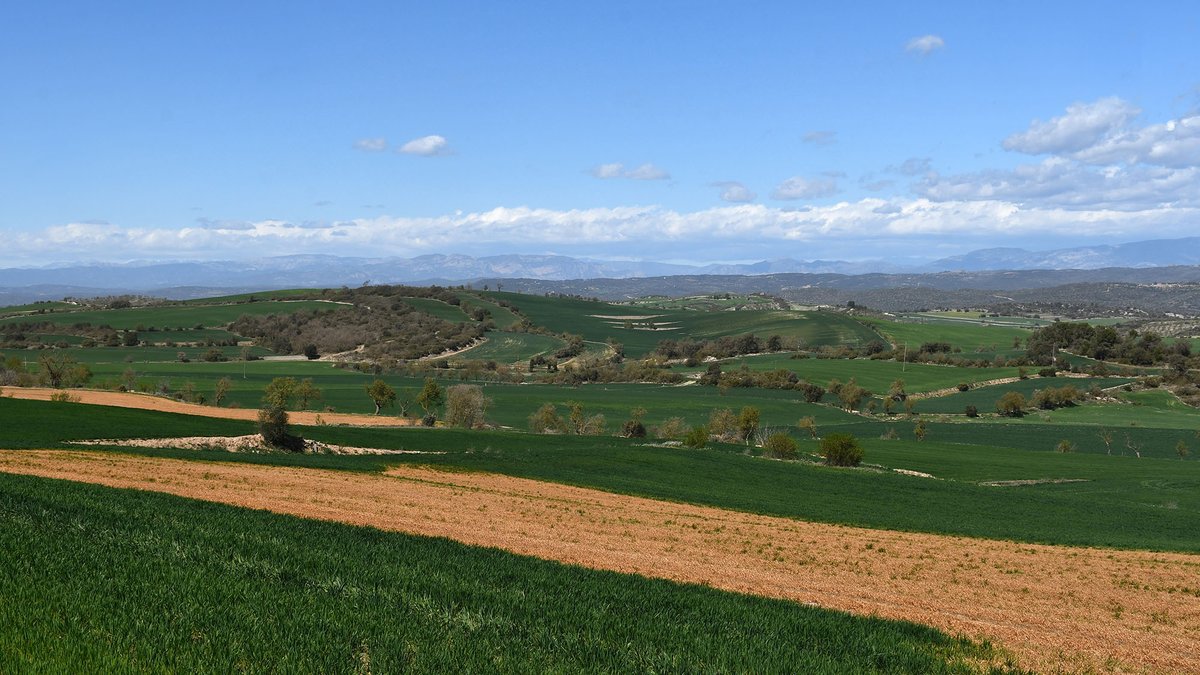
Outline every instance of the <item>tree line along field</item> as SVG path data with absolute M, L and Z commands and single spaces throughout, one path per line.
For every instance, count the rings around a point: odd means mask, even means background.
M 475 385 L 488 400 L 487 429 L 421 428 L 374 429 L 324 425 L 294 428 L 303 438 L 357 447 L 416 450 L 441 454 L 354 456 L 99 446 L 98 452 L 136 453 L 200 461 L 229 461 L 374 473 L 401 462 L 504 474 L 652 498 L 835 524 L 1029 542 L 1200 553 L 1194 533 L 1200 510 L 1200 412 L 1159 382 L 1165 368 L 1128 369 L 1124 377 L 1042 376 L 1038 367 L 1017 366 L 1030 330 L 979 323 L 907 323 L 835 310 L 652 308 L 568 298 L 460 290 L 449 296 L 400 298 L 419 313 L 467 322 L 483 307 L 493 325 L 478 345 L 456 354 L 396 364 L 352 364 L 277 355 L 227 330 L 240 306 L 299 315 L 312 310 L 311 293 L 279 295 L 297 302 L 262 299 L 86 311 L 94 321 L 116 327 L 155 310 L 157 334 L 231 335 L 240 344 L 214 347 L 151 345 L 0 350 L 9 378 L 16 362 L 34 379 L 43 355 L 68 356 L 90 369 L 90 385 L 213 402 L 219 383 L 228 388 L 219 405 L 256 409 L 276 378 L 309 379 L 321 393 L 307 408 L 369 414 L 376 408 L 366 389 L 378 379 L 395 391 L 401 405 L 383 407 L 382 415 L 423 416 L 417 395 L 433 381 L 443 391 L 460 384 Z M 327 591 L 325 576 L 296 573 L 306 546 L 316 558 L 336 557 L 336 578 L 361 590 L 375 557 L 352 542 L 379 534 L 155 496 L 0 475 L 3 537 L 37 561 L 67 554 L 118 561 L 146 556 L 142 571 L 163 583 L 121 578 L 155 599 L 141 605 L 95 606 L 58 564 L 45 572 L 44 590 L 10 580 L 3 593 L 39 606 L 66 601 L 97 635 L 131 621 L 152 632 L 155 607 L 181 602 L 180 624 L 237 605 L 230 594 L 205 591 L 208 584 L 234 589 L 266 580 L 255 600 L 289 608 L 229 651 L 204 640 L 248 629 L 237 611 L 194 645 L 151 632 L 121 637 L 134 643 L 163 643 L 140 652 L 83 638 L 48 657 L 58 665 L 127 667 L 130 658 L 164 668 L 217 663 L 252 664 L 280 656 L 272 642 L 319 627 L 333 631 L 286 663 L 337 670 L 361 655 L 345 639 L 366 643 L 374 664 L 481 667 L 481 649 L 514 669 L 545 669 L 549 663 L 589 669 L 684 669 L 700 662 L 734 670 L 775 670 L 784 658 L 811 665 L 811 670 L 973 671 L 988 648 L 928 631 L 916 642 L 895 636 L 913 628 L 802 609 L 792 603 L 731 634 L 725 646 L 688 652 L 711 625 L 685 612 L 664 637 L 638 631 L 636 605 L 594 636 L 586 629 L 588 610 L 548 597 L 535 606 L 497 602 L 496 594 L 524 581 L 581 586 L 611 613 L 609 592 L 640 582 L 623 577 L 552 579 L 581 572 L 513 556 L 503 585 L 480 579 L 488 563 L 463 562 L 432 588 L 404 575 L 445 553 L 447 543 L 387 535 L 408 562 L 390 568 L 404 584 L 368 592 Z M 245 435 L 255 433 L 254 423 L 97 406 L 9 398 L 15 385 L 0 379 L 0 448 L 73 448 L 71 440 Z M 783 351 L 669 362 L 658 352 L 660 340 L 711 340 L 750 334 L 788 338 Z M 413 619 L 412 631 L 399 638 L 381 612 L 362 635 L 345 633 L 361 601 L 406 607 L 421 597 L 451 597 L 452 609 Z M 709 438 L 690 448 L 659 427 L 703 428 L 723 409 L 756 411 L 759 433 L 733 444 Z M 578 363 L 624 368 L 644 357 L 678 381 L 554 382 Z M 1017 416 L 1000 415 L 995 402 L 1008 391 L 1025 394 L 1068 385 L 1104 394 L 1046 411 L 1030 405 Z M 727 374 L 783 372 L 831 391 L 814 403 L 797 387 L 704 385 L 714 366 Z M 566 419 L 572 406 L 606 421 L 590 435 L 530 433 L 530 417 L 548 403 Z M 76 635 L 54 616 L 1 622 L 0 645 Z M 702 611 L 732 618 L 754 599 L 668 584 L 653 592 L 660 603 L 680 603 L 688 592 L 712 593 Z M 823 466 L 819 438 L 852 433 L 866 453 L 855 470 Z M 530 632 L 571 641 L 565 653 L 585 661 L 555 662 L 553 648 L 521 655 L 498 645 Z M 302 539 L 269 550 L 243 548 L 246 528 L 278 526 Z M 120 532 L 136 543 L 118 546 L 111 534 L 85 543 L 83 534 L 45 543 L 36 532 L 62 530 L 62 522 L 84 523 L 83 531 Z M 164 570 L 181 545 L 205 571 L 190 585 Z M 178 515 L 113 524 L 143 497 Z M 796 459 L 770 458 L 760 441 L 778 431 L 799 445 Z M 899 362 L 905 343 L 914 354 L 925 344 L 946 344 L 943 362 Z M 560 352 L 578 339 L 580 352 L 560 359 L 557 373 L 527 362 Z M 860 403 L 848 405 L 833 392 L 835 380 L 868 389 Z M 767 649 L 786 626 L 816 641 Z M 647 438 L 620 438 L 622 426 L 634 416 L 645 423 Z M 193 541 L 181 523 L 199 507 L 206 516 Z M 1101 362 L 1064 353 L 1058 367 L 1094 368 Z M 864 644 L 877 644 L 874 666 L 859 660 Z M 115 506 L 88 519 L 78 514 L 102 502 Z M 70 313 L 54 307 L 55 325 L 71 326 Z M 851 644 L 824 636 L 822 627 L 851 636 Z M 496 633 L 485 618 L 490 611 L 505 617 Z M 328 602 L 341 603 L 332 616 L 316 616 Z M 432 416 L 445 417 L 445 403 L 436 403 Z M 10 504 L 30 502 L 39 506 L 28 512 Z M 462 546 L 464 561 L 482 552 Z M 226 360 L 204 360 L 213 348 Z M 890 396 L 899 383 L 907 400 Z M 213 539 L 225 531 L 236 544 Z

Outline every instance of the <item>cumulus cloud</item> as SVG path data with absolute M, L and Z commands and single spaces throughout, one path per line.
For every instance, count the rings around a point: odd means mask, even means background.
M 670 178 L 670 173 L 649 162 L 633 168 L 628 168 L 622 163 L 608 163 L 598 165 L 592 168 L 590 172 L 593 177 L 604 179 L 621 178 L 637 180 L 665 180 Z
M 396 151 L 400 153 L 429 157 L 449 154 L 450 150 L 447 139 L 439 135 L 428 135 L 408 141 Z
M 944 40 L 939 36 L 931 34 L 925 35 L 913 38 L 907 42 L 905 47 L 906 51 L 923 56 L 926 56 L 937 50 L 944 48 L 945 44 Z
M 1021 165 L 1011 170 L 992 170 L 948 176 L 936 176 L 914 188 L 917 194 L 936 201 L 1001 200 L 1032 206 L 1088 210 L 1094 209 L 1149 210 L 1173 206 L 1200 206 L 1200 168 L 1193 167 L 1182 169 L 1148 166 L 1110 167 L 1096 168 L 1054 156 L 1038 164 Z
M 1001 143 L 1005 149 L 1030 154 L 1056 154 L 1080 152 L 1089 148 L 1124 129 L 1141 112 L 1137 107 L 1117 97 L 1108 97 L 1089 103 L 1075 103 L 1067 108 L 1066 114 L 1046 121 L 1034 120 L 1026 131 L 1012 134 Z
M 819 130 L 806 133 L 801 139 L 805 143 L 821 146 L 829 145 L 836 142 L 836 131 L 830 130 Z
M 832 177 L 816 178 L 809 178 L 797 176 L 787 179 L 778 185 L 772 193 L 772 198 L 779 200 L 813 199 L 830 196 L 839 192 L 836 179 Z
M 597 250 L 645 253 L 647 245 L 706 246 L 715 260 L 731 246 L 756 245 L 766 252 L 797 242 L 843 240 L 865 248 L 873 242 L 926 238 L 930 241 L 952 235 L 960 239 L 1016 235 L 1065 236 L 1084 231 L 1096 236 L 1139 235 L 1152 228 L 1156 235 L 1189 234 L 1200 216 L 1200 205 L 1165 204 L 1139 210 L 1101 207 L 1085 209 L 1049 205 L 1031 206 L 999 197 L 987 199 L 873 198 L 795 209 L 770 207 L 760 204 L 734 204 L 691 212 L 648 206 L 562 210 L 516 207 L 430 217 L 385 216 L 313 223 L 268 220 L 176 228 L 129 228 L 116 225 L 75 223 L 15 234 L 5 241 L 8 256 L 48 256 L 78 258 L 100 251 L 118 252 L 127 259 L 153 257 L 210 259 L 216 256 L 244 257 L 255 252 L 290 253 L 389 254 L 461 250 L 464 242 L 513 248 L 585 246 Z
M 754 200 L 757 195 L 743 184 L 737 181 L 723 181 L 710 184 L 714 187 L 721 188 L 720 198 L 726 202 L 741 203 L 750 202 Z
M 1065 114 L 1046 121 L 1036 120 L 1025 130 L 1003 140 L 1004 148 L 1021 153 L 1049 155 L 1039 162 L 1022 164 L 1010 169 L 994 169 L 944 176 L 929 171 L 914 188 L 916 195 L 936 201 L 1002 200 L 1030 207 L 1075 210 L 1108 210 L 1156 212 L 1163 209 L 1200 206 L 1200 116 L 1191 116 L 1152 125 L 1135 126 L 1139 108 L 1115 96 L 1068 106 Z
M 378 152 L 386 150 L 387 146 L 387 142 L 385 138 L 381 137 L 375 137 L 373 138 L 365 138 L 359 139 L 354 142 L 353 147 L 358 150 L 368 152 Z

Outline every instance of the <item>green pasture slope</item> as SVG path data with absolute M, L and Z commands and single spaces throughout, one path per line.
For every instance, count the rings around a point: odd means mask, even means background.
M 764 339 L 772 335 L 801 339 L 813 346 L 847 344 L 854 347 L 881 338 L 874 330 L 843 314 L 825 311 L 750 310 L 731 312 L 706 312 L 683 310 L 650 310 L 632 306 L 569 298 L 490 292 L 483 296 L 507 299 L 535 324 L 557 333 L 581 334 L 587 341 L 600 342 L 612 338 L 624 345 L 627 355 L 637 357 L 650 353 L 660 341 L 666 339 L 707 339 L 753 333 Z M 638 325 L 638 321 L 652 321 L 659 325 L 655 331 Z M 596 317 L 632 317 L 633 327 L 626 328 L 624 319 L 605 319 Z
M 493 360 L 499 363 L 514 364 L 526 363 L 533 357 L 539 355 L 550 355 L 565 345 L 564 341 L 556 337 L 528 333 L 497 331 L 486 332 L 484 343 L 449 360 L 453 363 L 469 360 Z
M 435 539 L 307 520 L 162 495 L 17 476 L 0 476 L 0 548 L 10 553 L 7 574 L 0 575 L 0 669 L 10 672 L 240 671 L 263 672 L 649 672 L 977 672 L 984 660 L 1004 664 L 995 649 L 913 624 L 876 619 L 629 575 L 595 571 Z
M 880 332 L 893 344 L 899 347 L 905 345 L 911 350 L 916 350 L 925 342 L 946 342 L 963 350 L 963 357 L 974 358 L 970 353 L 979 350 L 991 351 L 1011 348 L 1016 338 L 1023 344 L 1031 331 L 1023 328 L 1009 326 L 976 324 L 968 322 L 930 321 L 917 322 L 884 320 L 872 318 L 863 320 Z
M 664 447 L 645 441 L 612 437 L 544 436 L 513 432 L 415 428 L 379 429 L 323 426 L 299 428 L 303 437 L 355 446 L 443 451 L 443 455 L 357 456 L 269 454 L 253 455 L 177 450 L 121 449 L 130 452 L 203 460 L 239 461 L 371 471 L 402 462 L 495 472 L 617 492 L 786 517 L 859 526 L 1044 543 L 1200 552 L 1194 526 L 1200 516 L 1200 461 L 1168 459 L 1179 434 L 1176 430 L 1140 429 L 1135 433 L 1147 450 L 1141 460 L 1128 453 L 1107 456 L 1089 427 L 1073 426 L 931 424 L 926 442 L 913 441 L 910 423 L 861 422 L 856 425 L 818 424 L 820 434 L 839 429 L 855 432 L 865 445 L 867 468 L 839 469 L 809 463 L 764 460 L 746 446 L 716 444 L 704 450 Z M 12 421 L 0 435 L 0 447 L 71 447 L 64 441 L 88 438 L 153 437 L 203 435 L 247 433 L 248 423 L 205 420 L 144 411 L 122 411 L 78 404 L 37 402 L 0 398 L 0 416 Z M 993 481 L 1066 479 L 1082 481 L 1005 487 L 984 485 Z M 1052 450 L 1062 437 L 1077 441 L 1082 452 L 1063 455 Z M 935 479 L 901 475 L 891 469 L 909 469 L 933 474 Z M 801 439 L 801 452 L 808 457 L 818 449 L 815 441 Z M 883 440 L 878 435 L 891 425 L 902 440 Z
M 1094 386 L 1105 389 L 1122 385 L 1131 382 L 1131 378 L 1091 377 L 1087 378 L 1045 377 L 1032 377 L 1025 380 L 973 389 L 945 396 L 920 400 L 915 408 L 918 412 L 941 413 L 963 413 L 967 405 L 975 405 L 980 413 L 996 413 L 996 402 L 1007 392 L 1019 392 L 1032 406 L 1032 397 L 1037 390 L 1052 388 L 1059 388 L 1070 385 L 1084 392 Z
M 245 314 L 256 315 L 297 312 L 303 310 L 323 310 L 336 309 L 339 305 L 330 302 L 315 300 L 285 301 L 281 300 L 230 304 L 206 304 L 174 305 L 105 310 L 57 311 L 51 314 L 11 317 L 0 319 L 0 323 L 11 323 L 37 320 L 59 324 L 89 323 L 93 325 L 108 325 L 116 329 L 135 329 L 139 326 L 162 328 L 191 328 L 195 326 L 218 327 L 224 326 Z
M 404 297 L 400 299 L 418 311 L 454 323 L 467 321 L 468 317 L 461 308 L 436 299 L 430 298 Z

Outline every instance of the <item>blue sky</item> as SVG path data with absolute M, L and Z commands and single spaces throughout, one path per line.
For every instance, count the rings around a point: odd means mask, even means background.
M 1194 3 L 1042 3 L 886 3 L 814 8 L 802 3 L 304 3 L 8 3 L 0 12 L 0 218 L 4 265 L 36 265 L 68 260 L 223 259 L 301 253 L 410 256 L 425 253 L 557 253 L 604 258 L 722 261 L 774 258 L 927 259 L 995 245 L 1034 248 L 1192 235 L 1200 221 L 1200 14 Z

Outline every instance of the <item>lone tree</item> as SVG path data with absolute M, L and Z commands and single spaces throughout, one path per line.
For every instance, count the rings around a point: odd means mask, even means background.
M 296 386 L 294 394 L 299 401 L 300 409 L 308 409 L 310 402 L 322 399 L 322 392 L 314 384 L 312 378 L 305 378 Z
M 807 416 L 800 419 L 797 424 L 798 429 L 802 431 L 806 431 L 810 434 L 812 439 L 817 439 L 818 437 L 815 418 L 811 416 Z
M 529 417 L 529 430 L 534 433 L 563 433 L 567 427 L 567 423 L 558 412 L 556 406 L 551 403 L 545 403 Z
M 1023 414 L 1023 410 L 1026 406 L 1026 399 L 1020 392 L 1010 391 L 1000 397 L 996 404 L 996 408 L 999 413 L 1006 416 L 1015 417 L 1019 417 Z
M 826 464 L 834 466 L 858 466 L 861 462 L 864 455 L 864 450 L 855 436 L 845 433 L 833 433 L 828 435 L 821 440 L 820 448 Z
M 383 406 L 392 406 L 396 399 L 397 395 L 394 389 L 381 379 L 375 379 L 371 384 L 366 387 L 366 392 L 373 402 L 375 406 L 375 415 L 379 415 Z
M 463 385 L 450 386 L 446 391 L 446 420 L 449 425 L 470 428 L 483 427 L 486 423 L 486 412 L 492 401 L 484 395 L 482 387 L 478 385 Z
M 277 407 L 285 410 L 290 407 L 298 386 L 297 381 L 291 377 L 275 377 L 267 386 L 264 391 L 263 401 L 269 407 Z
M 748 443 L 750 439 L 758 429 L 760 425 L 760 412 L 758 408 L 750 406 L 744 406 L 739 413 L 737 421 L 740 438 Z
M 923 441 L 927 435 L 928 430 L 926 421 L 923 419 L 918 419 L 914 426 L 914 436 L 918 442 Z
M 302 451 L 304 447 L 303 439 L 290 433 L 288 413 L 281 406 L 268 405 L 258 411 L 258 425 L 261 436 L 266 444 L 271 447 L 297 452 Z
M 214 406 L 220 406 L 227 396 L 232 386 L 232 381 L 227 377 L 223 377 L 217 381 L 214 392 L 213 401 Z
M 770 435 L 764 443 L 763 448 L 766 456 L 778 459 L 796 459 L 798 455 L 798 447 L 796 442 L 789 434 L 782 432 L 778 432 Z
M 427 416 L 433 414 L 437 407 L 443 403 L 444 399 L 444 394 L 442 389 L 433 377 L 426 377 L 422 389 L 415 401 L 421 406 Z

